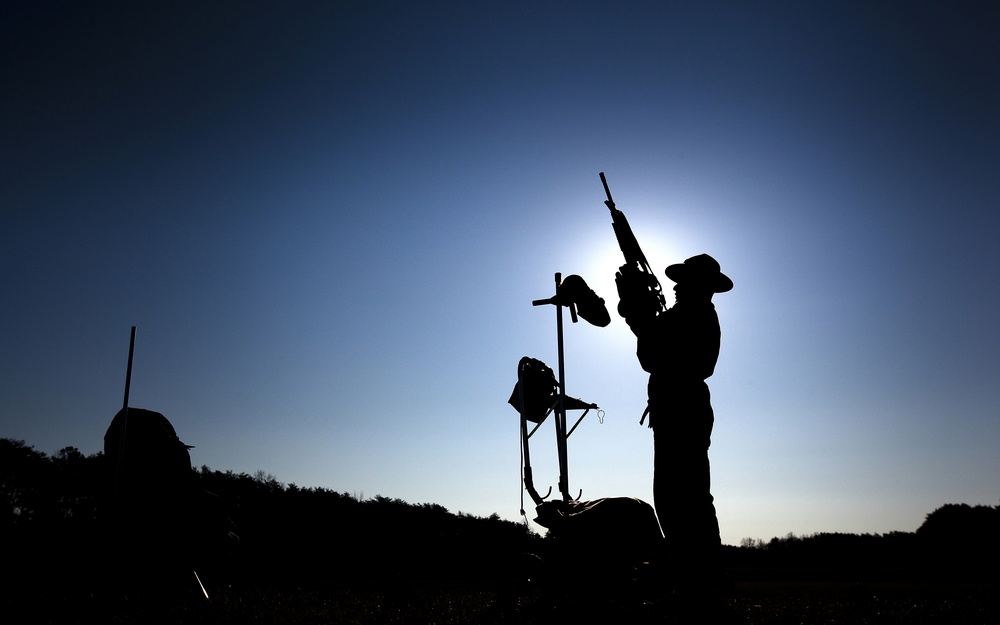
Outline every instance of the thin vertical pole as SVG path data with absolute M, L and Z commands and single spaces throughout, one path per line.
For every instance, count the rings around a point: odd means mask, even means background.
M 130 385 L 132 369 L 136 329 L 136 326 L 131 326 L 131 332 L 124 395 L 122 413 L 122 420 L 120 426 L 118 456 L 116 465 L 114 489 L 116 496 L 118 492 L 123 462 L 125 444 L 125 440 L 128 416 Z
M 555 273 L 556 298 L 558 366 L 559 384 L 559 401 L 557 413 L 555 417 L 558 455 L 560 476 L 559 481 L 559 487 L 565 502 L 570 500 L 568 481 L 568 455 L 566 435 L 565 386 L 564 353 L 562 306 L 559 300 L 559 293 L 561 286 L 561 273 Z
M 136 330 L 136 326 L 132 326 L 131 329 L 130 345 L 129 349 L 128 358 L 126 378 L 124 391 L 123 410 L 127 411 L 128 407 L 130 388 L 130 384 L 132 369 L 135 340 Z

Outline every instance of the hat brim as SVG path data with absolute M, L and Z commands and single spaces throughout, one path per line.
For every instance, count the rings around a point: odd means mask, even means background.
M 667 267 L 665 273 L 668 278 L 676 283 L 699 283 L 708 287 L 715 293 L 722 293 L 730 291 L 734 285 L 731 279 L 721 272 L 715 272 L 707 273 L 695 270 L 689 265 L 683 264 L 675 264 Z

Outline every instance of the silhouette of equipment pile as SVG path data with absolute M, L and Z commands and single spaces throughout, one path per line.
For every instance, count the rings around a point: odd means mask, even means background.
M 135 408 L 123 408 L 114 417 L 104 436 L 107 491 L 105 509 L 107 539 L 112 555 L 111 564 L 126 591 L 144 592 L 154 588 L 157 592 L 169 592 L 190 587 L 195 566 L 209 566 L 221 557 L 237 538 L 217 496 L 198 488 L 188 449 L 194 447 L 181 442 L 169 420 L 158 412 Z M 194 583 L 202 584 L 194 572 Z
M 581 502 L 582 489 L 575 498 L 569 492 L 567 440 L 591 410 L 601 410 L 596 404 L 565 394 L 562 307 L 569 308 L 574 323 L 578 314 L 595 327 L 603 327 L 611 323 L 603 299 L 598 297 L 579 276 L 570 276 L 564 281 L 555 273 L 556 296 L 533 301 L 534 306 L 551 304 L 556 307 L 558 359 L 558 376 L 542 361 L 526 356 L 518 362 L 517 381 L 507 402 L 520 414 L 522 490 L 522 516 L 524 512 L 523 491 L 528 492 L 536 507 L 536 522 L 550 531 L 550 563 L 564 581 L 600 570 L 605 575 L 633 575 L 640 565 L 656 560 L 663 539 L 652 505 L 641 500 L 627 497 L 611 497 Z M 551 499 L 552 487 L 542 496 L 535 486 L 531 458 L 530 440 L 551 414 L 554 425 L 559 469 L 558 496 Z M 567 412 L 584 411 L 570 427 L 567 421 Z
M 164 415 L 153 411 L 131 407 L 119 411 L 113 419 L 104 437 L 106 457 L 114 463 L 114 487 L 117 498 L 124 500 L 161 500 L 165 496 L 170 496 L 181 490 L 192 481 L 192 466 L 189 451 L 193 446 L 184 444 L 179 438 L 174 427 Z
M 599 409 L 597 405 L 578 398 L 563 396 L 563 410 L 584 410 L 583 414 L 568 431 L 556 418 L 557 444 L 563 473 L 560 478 L 561 497 L 550 499 L 552 488 L 542 497 L 535 488 L 530 458 L 529 440 L 550 415 L 557 414 L 560 401 L 560 388 L 551 368 L 535 358 L 523 357 L 518 365 L 518 380 L 507 402 L 519 411 L 521 418 L 522 470 L 523 485 L 536 505 L 535 522 L 549 530 L 550 562 L 564 577 L 568 574 L 584 575 L 599 568 L 605 575 L 631 575 L 637 566 L 655 560 L 662 538 L 653 507 L 643 500 L 627 497 L 610 497 L 587 501 L 570 497 L 566 492 L 566 439 L 576 428 L 591 409 Z

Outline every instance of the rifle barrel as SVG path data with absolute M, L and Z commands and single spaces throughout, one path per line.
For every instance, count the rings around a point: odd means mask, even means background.
M 610 190 L 604 172 L 600 172 L 600 178 L 604 187 L 609 202 L 612 206 L 608 208 L 613 208 L 614 204 Z

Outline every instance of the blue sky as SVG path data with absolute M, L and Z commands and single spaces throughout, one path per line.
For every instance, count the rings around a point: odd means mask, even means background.
M 678 3 L 361 3 L 178 2 L 152 9 L 122 4 L 15 3 L 4 8 L 0 37 L 6 87 L 0 103 L 0 269 L 6 295 L 0 304 L 0 436 L 22 439 L 49 454 L 68 444 L 95 453 L 122 398 L 130 326 L 138 326 L 130 405 L 160 411 L 172 421 L 199 466 L 273 474 L 283 482 L 443 505 L 456 512 L 519 518 L 518 414 L 505 403 L 524 354 L 557 364 L 554 311 L 530 303 L 553 294 L 553 273 L 580 274 L 613 306 L 619 257 L 597 172 L 602 171 L 657 270 L 700 252 L 714 255 L 737 287 L 715 299 L 723 329 L 722 354 L 711 385 L 717 418 L 711 453 L 714 489 L 725 543 L 789 533 L 910 531 L 943 503 L 996 504 L 1000 498 L 999 331 L 1000 57 L 992 37 L 1000 23 L 990 3 Z M 587 499 L 622 495 L 651 500 L 652 434 L 637 424 L 645 403 L 645 382 L 627 326 L 616 315 L 607 329 L 580 324 L 566 327 L 567 390 L 604 408 L 604 423 L 590 416 L 570 439 L 570 488 Z M 550 430 L 533 439 L 534 478 L 543 491 L 558 478 Z

